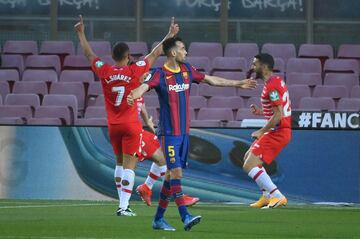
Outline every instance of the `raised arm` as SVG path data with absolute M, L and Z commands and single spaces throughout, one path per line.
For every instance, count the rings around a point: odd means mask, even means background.
M 156 45 L 156 47 L 144 58 L 148 59 L 150 66 L 152 66 L 156 60 L 162 53 L 163 52 L 162 45 L 165 40 L 169 38 L 173 37 L 179 32 L 179 28 L 178 24 L 175 24 L 175 19 L 173 16 L 171 19 L 171 23 L 169 28 L 169 32 L 167 34 L 160 43 Z
M 76 32 L 77 32 L 80 44 L 84 52 L 84 54 L 88 59 L 90 62 L 90 63 L 94 62 L 92 61 L 97 58 L 96 54 L 94 53 L 87 40 L 85 34 L 84 29 L 84 25 L 82 15 L 79 16 L 80 19 L 78 23 L 74 26 Z
M 252 79 L 238 80 L 230 80 L 220 77 L 215 76 L 205 75 L 204 82 L 208 84 L 213 86 L 228 87 L 235 87 L 247 89 L 252 89 L 256 88 L 257 83 L 256 81 Z

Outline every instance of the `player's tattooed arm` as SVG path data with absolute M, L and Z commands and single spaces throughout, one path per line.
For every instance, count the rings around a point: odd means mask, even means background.
M 146 126 L 148 126 L 153 133 L 155 133 L 155 129 L 154 124 L 152 120 L 152 116 L 149 116 L 149 115 L 146 109 L 145 103 L 144 102 L 141 106 L 141 116 Z
M 179 31 L 179 25 L 175 23 L 175 19 L 173 16 L 171 19 L 171 22 L 168 33 L 167 34 L 163 39 L 163 40 L 156 45 L 156 47 L 144 58 L 148 59 L 150 66 L 151 67 L 159 56 L 163 53 L 162 45 L 165 40 L 175 36 Z
M 144 93 L 148 91 L 150 87 L 149 86 L 148 84 L 142 84 L 137 88 L 133 90 L 128 94 L 127 99 L 127 103 L 130 105 L 134 105 L 136 99 L 137 99 L 143 96 Z
M 252 89 L 256 88 L 257 84 L 257 82 L 256 81 L 252 79 L 238 80 L 230 80 L 220 77 L 215 76 L 205 75 L 204 82 L 208 84 L 213 86 L 228 87 L 235 87 L 247 89 Z
M 259 139 L 263 134 L 267 132 L 271 129 L 275 127 L 279 124 L 282 117 L 282 106 L 280 105 L 278 105 L 273 107 L 273 115 L 271 118 L 264 127 L 252 133 L 252 138 L 257 139 Z
M 79 17 L 80 19 L 78 23 L 74 26 L 75 31 L 77 32 L 80 44 L 84 52 L 84 54 L 90 62 L 90 63 L 94 62 L 92 61 L 97 58 L 96 54 L 94 53 L 87 40 L 85 34 L 85 29 L 83 19 L 81 14 Z

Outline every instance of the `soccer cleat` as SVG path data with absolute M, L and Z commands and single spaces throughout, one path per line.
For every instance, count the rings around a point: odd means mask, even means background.
M 192 230 L 190 229 L 201 221 L 201 216 L 193 216 L 189 214 L 185 216 L 184 225 L 184 230 L 187 231 Z
M 151 206 L 151 199 L 152 191 L 146 184 L 143 184 L 139 185 L 136 189 L 136 191 L 144 202 L 148 205 L 146 206 Z
M 174 231 L 176 230 L 176 229 L 166 222 L 164 218 L 160 218 L 160 219 L 155 221 L 155 219 L 152 224 L 152 228 L 155 230 Z
M 190 207 L 188 206 L 192 206 L 199 202 L 200 199 L 197 197 L 192 197 L 188 195 L 185 195 L 184 193 L 183 197 L 185 205 L 185 206 Z
M 270 201 L 268 205 L 266 206 L 269 208 L 274 208 L 286 206 L 287 202 L 287 198 L 284 196 L 280 198 L 278 198 L 274 197 L 270 199 Z
M 251 204 L 250 205 L 251 208 L 261 208 L 268 205 L 270 201 L 271 200 L 262 195 L 259 199 L 259 200 Z
M 118 208 L 117 213 L 116 211 L 117 216 L 136 216 L 136 212 L 135 214 L 129 207 L 125 210 L 120 208 Z

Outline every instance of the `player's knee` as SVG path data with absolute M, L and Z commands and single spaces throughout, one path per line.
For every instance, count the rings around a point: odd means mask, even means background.
M 170 177 L 173 179 L 181 179 L 182 177 L 182 169 L 180 168 L 174 168 L 176 169 L 172 169 L 170 172 Z
M 122 186 L 128 186 L 129 185 L 129 181 L 127 180 L 122 180 L 121 182 Z

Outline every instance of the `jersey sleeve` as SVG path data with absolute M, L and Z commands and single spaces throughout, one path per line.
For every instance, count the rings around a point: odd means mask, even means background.
M 160 71 L 158 70 L 152 70 L 144 81 L 144 83 L 148 85 L 150 89 L 157 88 L 160 86 Z
M 271 106 L 275 106 L 282 105 L 282 92 L 283 92 L 282 88 L 280 84 L 272 84 L 267 87 L 267 93 L 268 91 Z
M 99 78 L 102 79 L 106 78 L 109 71 L 111 67 L 109 64 L 107 64 L 100 59 L 101 58 L 97 58 L 95 59 L 94 59 L 91 65 L 92 69 Z
M 190 69 L 191 71 L 192 79 L 195 83 L 199 83 L 203 81 L 205 77 L 205 74 L 204 74 L 200 72 L 194 67 L 191 64 Z
M 131 65 L 130 68 L 133 73 L 133 75 L 137 78 L 141 78 L 141 76 L 145 73 L 149 71 L 150 67 L 150 65 L 147 59 L 139 61 L 138 61 L 134 64 Z

